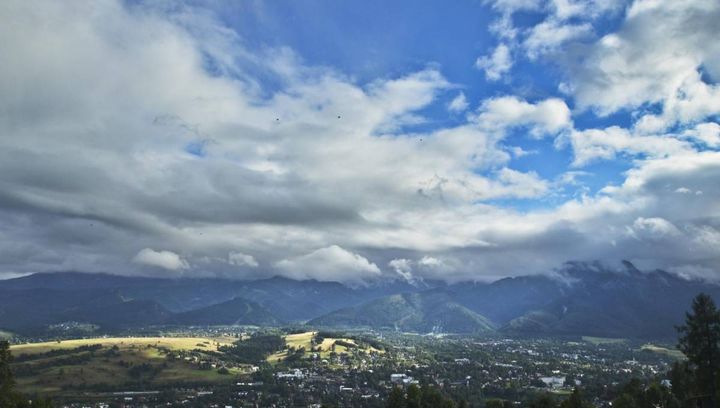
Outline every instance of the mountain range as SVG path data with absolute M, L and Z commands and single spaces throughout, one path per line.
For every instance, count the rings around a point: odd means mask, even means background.
M 600 263 L 571 262 L 550 274 L 507 278 L 488 283 L 466 282 L 451 284 L 433 283 L 420 287 L 397 281 L 356 288 L 333 282 L 301 281 L 278 277 L 249 281 L 218 279 L 163 279 L 68 272 L 42 273 L 0 281 L 0 329 L 23 333 L 38 332 L 51 325 L 69 321 L 92 323 L 108 330 L 153 325 L 242 325 L 275 326 L 290 324 L 306 324 L 313 327 L 370 328 L 415 332 L 528 334 L 533 335 L 588 335 L 592 336 L 654 338 L 675 336 L 675 326 L 681 323 L 693 297 L 702 291 L 720 300 L 720 286 L 699 280 L 689 280 L 661 270 L 641 271 L 627 261 L 619 268 L 609 268 Z

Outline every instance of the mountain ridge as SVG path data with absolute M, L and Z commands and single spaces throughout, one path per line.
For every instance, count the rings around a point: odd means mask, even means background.
M 0 328 L 25 330 L 68 320 L 84 320 L 101 323 L 105 328 L 150 324 L 253 324 L 260 325 L 303 324 L 325 327 L 362 327 L 421 332 L 485 333 L 495 331 L 510 334 L 565 335 L 592 335 L 604 337 L 646 337 L 674 335 L 674 326 L 680 323 L 691 299 L 700 292 L 706 292 L 720 300 L 720 285 L 699 280 L 686 279 L 662 270 L 642 271 L 626 260 L 620 267 L 611 268 L 600 262 L 569 262 L 548 275 L 529 275 L 499 279 L 493 282 L 434 283 L 428 289 L 396 281 L 383 285 L 352 288 L 337 282 L 300 281 L 278 276 L 254 280 L 234 280 L 218 278 L 173 278 L 137 277 L 75 272 L 35 274 L 0 282 Z M 106 310 L 107 318 L 103 319 L 95 310 Z

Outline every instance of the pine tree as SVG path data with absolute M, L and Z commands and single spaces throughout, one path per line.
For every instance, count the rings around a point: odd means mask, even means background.
M 404 408 L 406 407 L 404 391 L 399 387 L 394 387 L 390 394 L 386 403 L 387 408 Z
M 407 388 L 407 393 L 406 404 L 407 408 L 421 408 L 422 397 L 420 388 L 416 384 L 412 384 Z
M 575 388 L 572 394 L 566 400 L 561 403 L 560 408 L 586 408 L 592 406 L 588 402 L 584 401 L 580 392 L 578 388 Z
M 711 406 L 717 406 L 717 372 L 720 367 L 720 315 L 712 299 L 708 295 L 701 293 L 693 300 L 691 313 L 686 313 L 686 324 L 678 328 L 681 335 L 678 347 L 687 357 L 696 374 L 696 385 L 702 393 L 709 396 Z
M 558 406 L 556 400 L 549 394 L 544 394 L 534 399 L 530 405 L 530 408 L 555 408 Z
M 11 406 L 14 395 L 14 381 L 10 366 L 12 358 L 8 341 L 0 341 L 0 407 Z

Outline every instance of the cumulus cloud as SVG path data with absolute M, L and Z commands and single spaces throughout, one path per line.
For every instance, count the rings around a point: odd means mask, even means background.
M 629 227 L 628 232 L 634 237 L 638 239 L 648 239 L 654 241 L 660 240 L 669 237 L 677 236 L 681 234 L 677 227 L 670 222 L 662 218 L 658 217 L 647 218 L 639 217 L 633 223 L 631 227 Z
M 476 68 L 483 70 L 487 79 L 491 81 L 497 81 L 512 68 L 513 63 L 510 48 L 504 44 L 499 44 L 492 53 L 492 54 L 478 58 L 475 63 Z
M 462 91 L 448 104 L 448 111 L 456 113 L 465 111 L 468 107 L 468 103 L 465 95 Z
M 381 273 L 379 268 L 364 257 L 346 250 L 336 245 L 332 245 L 295 258 L 285 259 L 278 262 L 277 267 L 288 276 L 297 279 L 315 279 L 321 281 L 340 281 L 355 284 L 363 284 L 378 277 Z
M 144 248 L 133 257 L 133 262 L 140 264 L 171 270 L 180 270 L 189 268 L 189 264 L 177 254 L 171 251 L 164 250 L 156 251 L 150 248 Z
M 593 32 L 592 26 L 588 23 L 574 24 L 567 24 L 563 22 L 554 20 L 547 20 L 531 28 L 529 34 L 523 44 L 529 57 L 534 59 L 541 55 L 557 51 L 561 45 L 571 40 L 574 40 L 588 36 Z
M 619 154 L 626 154 L 633 155 L 644 154 L 655 158 L 669 156 L 673 154 L 690 154 L 693 150 L 687 142 L 669 137 L 635 135 L 631 131 L 615 126 L 604 129 L 590 129 L 582 131 L 572 131 L 569 138 L 574 154 L 574 166 L 583 166 L 595 160 L 602 159 L 606 160 L 615 158 Z
M 399 259 L 394 259 L 389 262 L 388 265 L 393 271 L 402 277 L 405 281 L 409 282 L 413 282 L 414 278 L 412 272 L 412 261 L 408 259 L 402 258 L 397 258 Z
M 246 254 L 238 252 L 231 252 L 228 256 L 228 261 L 231 265 L 240 266 L 247 266 L 252 268 L 256 268 L 260 265 L 253 256 Z
M 698 124 L 695 128 L 684 131 L 681 136 L 701 143 L 711 148 L 716 148 L 720 147 L 720 126 L 719 124 L 712 122 Z
M 512 96 L 505 96 L 486 100 L 479 109 L 479 113 L 475 119 L 480 126 L 490 129 L 503 129 L 524 126 L 530 127 L 530 134 L 536 137 L 559 132 L 569 127 L 572 123 L 570 111 L 563 100 L 555 98 L 546 99 L 533 104 Z
M 586 52 L 570 70 L 571 89 L 580 107 L 592 107 L 603 113 L 610 113 L 622 108 L 635 108 L 647 103 L 660 103 L 663 109 L 653 131 L 657 131 L 679 120 L 688 121 L 699 120 L 718 111 L 718 86 L 704 82 L 700 74 L 701 66 L 717 79 L 720 74 L 720 66 L 716 57 L 720 51 L 720 46 L 716 40 L 720 34 L 720 28 L 716 23 L 720 15 L 720 3 L 713 1 L 702 1 L 665 2 L 650 0 L 640 0 L 633 3 L 627 12 L 623 24 L 617 32 L 607 34 L 590 47 L 586 47 Z

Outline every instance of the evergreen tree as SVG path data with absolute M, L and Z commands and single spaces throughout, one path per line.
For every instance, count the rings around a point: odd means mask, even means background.
M 669 373 L 669 378 L 672 385 L 671 391 L 675 398 L 682 403 L 681 406 L 685 405 L 690 406 L 689 397 L 694 394 L 693 389 L 694 385 L 693 380 L 693 373 L 690 369 L 686 361 L 676 361 L 673 365 Z
M 425 385 L 421 388 L 422 404 L 421 404 L 422 408 L 438 408 L 442 406 L 444 402 L 444 399 L 442 395 L 436 388 Z
M 422 394 L 420 389 L 416 384 L 412 384 L 407 388 L 406 399 L 406 408 L 421 408 L 422 404 Z
M 566 400 L 561 403 L 560 408 L 588 408 L 593 406 L 585 401 L 583 399 L 579 389 L 575 388 L 570 396 Z
M 679 341 L 678 348 L 686 355 L 691 366 L 695 372 L 695 383 L 702 394 L 709 396 L 711 406 L 717 407 L 717 373 L 720 363 L 720 315 L 712 299 L 708 295 L 701 293 L 693 300 L 691 313 L 686 313 L 686 324 L 678 328 L 681 335 Z
M 390 394 L 386 406 L 388 408 L 406 408 L 405 396 L 404 391 L 399 387 L 394 387 Z
M 634 398 L 628 394 L 623 393 L 617 398 L 613 401 L 612 406 L 614 408 L 637 408 L 638 405 Z
M 12 358 L 8 341 L 0 341 L 0 407 L 12 406 L 11 405 L 14 398 L 14 387 L 15 383 L 13 377 L 10 366 Z
M 15 390 L 15 383 L 10 365 L 12 361 L 12 355 L 10 349 L 9 342 L 5 341 L 0 341 L 0 408 L 51 408 L 53 404 L 47 399 L 40 399 L 30 402 Z
M 543 394 L 532 401 L 529 408 L 557 408 L 557 403 L 555 399 L 549 394 Z
M 491 399 L 486 401 L 486 408 L 502 408 L 511 407 L 512 403 L 511 402 L 500 399 Z

